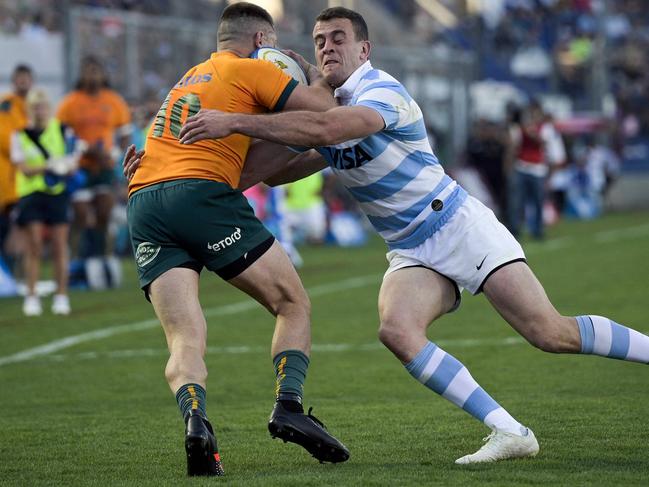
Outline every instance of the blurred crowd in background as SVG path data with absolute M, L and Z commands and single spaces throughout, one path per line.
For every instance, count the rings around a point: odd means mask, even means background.
M 469 52 L 475 57 L 472 77 L 477 83 L 488 79 L 487 95 L 476 101 L 463 151 L 442 163 L 467 189 L 494 209 L 515 235 L 544 239 L 544 226 L 562 217 L 593 218 L 601 213 L 607 193 L 622 170 L 629 141 L 649 139 L 649 17 L 643 0 L 435 0 L 360 0 L 353 5 L 382 27 L 371 31 L 373 40 L 396 46 L 422 46 L 439 52 Z M 175 50 L 164 27 L 151 33 L 140 56 L 143 88 L 138 98 L 126 89 L 125 73 L 114 62 L 120 43 L 105 49 L 90 26 L 83 39 L 94 56 L 76 60 L 79 67 L 64 99 L 49 99 L 39 90 L 39 67 L 27 60 L 12 73 L 13 92 L 0 100 L 0 153 L 1 193 L 0 249 L 4 273 L 26 283 L 21 292 L 38 296 L 33 260 L 44 254 L 43 243 L 56 234 L 60 222 L 43 217 L 35 230 L 19 216 L 23 195 L 6 190 L 21 171 L 10 141 L 26 129 L 34 131 L 36 142 L 48 124 L 34 128 L 34 114 L 40 104 L 47 106 L 51 118 L 60 119 L 70 98 L 106 92 L 116 113 L 102 135 L 88 132 L 83 119 L 58 120 L 73 130 L 63 135 L 64 153 L 46 156 L 53 159 L 42 172 L 47 189 L 36 189 L 49 195 L 67 194 L 66 205 L 72 216 L 70 234 L 71 264 L 56 245 L 48 252 L 60 266 L 70 267 L 65 282 L 57 276 L 55 295 L 67 295 L 67 285 L 97 289 L 120 284 L 121 275 L 113 257 L 131 255 L 125 221 L 126 186 L 120 166 L 122 150 L 130 143 L 143 148 L 145 135 L 166 93 L 186 67 L 170 61 Z M 362 245 L 366 240 L 366 224 L 348 194 L 326 172 L 281 188 L 256 187 L 247 193 L 253 207 L 286 248 L 296 267 L 302 262 L 297 246 L 304 244 Z M 196 20 L 216 19 L 228 2 L 216 0 L 69 0 L 61 3 L 42 0 L 11 0 L 0 3 L 0 36 L 36 41 L 65 30 L 67 10 L 75 6 Z M 275 17 L 281 35 L 308 35 L 317 12 L 328 5 L 325 1 L 270 0 L 262 3 Z M 102 13 L 101 35 L 120 35 L 124 26 Z M 502 110 L 479 110 L 494 98 L 494 87 L 506 87 Z M 214 37 L 203 39 L 204 57 L 214 48 Z M 40 314 L 42 307 L 25 303 L 25 314 Z M 445 137 L 431 126 L 431 144 Z M 28 90 L 19 84 L 27 71 L 30 77 Z M 69 312 L 69 305 L 58 307 L 62 314 Z

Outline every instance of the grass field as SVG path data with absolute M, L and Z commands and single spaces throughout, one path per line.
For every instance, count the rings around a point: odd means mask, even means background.
M 304 249 L 305 266 L 300 272 L 313 301 L 313 355 L 305 390 L 305 402 L 351 450 L 351 460 L 341 465 L 320 465 L 298 446 L 270 440 L 265 424 L 273 402 L 274 377 L 268 349 L 274 321 L 264 310 L 214 276 L 204 274 L 201 295 L 208 317 L 208 412 L 217 430 L 226 476 L 220 479 L 187 479 L 184 474 L 183 427 L 177 407 L 162 375 L 167 356 L 164 338 L 151 309 L 137 288 L 132 263 L 125 262 L 126 286 L 116 291 L 72 294 L 73 314 L 69 317 L 22 318 L 19 299 L 0 300 L 0 485 L 128 486 L 193 485 L 430 485 L 649 485 L 649 371 L 645 366 L 593 357 L 547 355 L 526 345 L 491 309 L 484 298 L 465 295 L 461 310 L 440 320 L 429 332 L 429 337 L 466 364 L 480 384 L 522 422 L 534 429 L 542 449 L 535 459 L 466 467 L 455 466 L 454 459 L 477 449 L 488 432 L 484 426 L 416 382 L 378 342 L 376 300 L 385 264 L 383 244 L 374 240 L 369 246 L 356 249 L 324 248 Z M 593 222 L 562 224 L 551 229 L 547 242 L 526 244 L 527 257 L 557 307 L 566 314 L 602 314 L 649 334 L 649 212 L 609 216 Z

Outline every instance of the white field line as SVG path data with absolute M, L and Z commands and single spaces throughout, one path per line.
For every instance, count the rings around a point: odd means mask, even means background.
M 124 359 L 129 358 L 139 358 L 157 356 L 168 356 L 169 351 L 165 348 L 145 348 L 141 349 L 134 349 L 82 352 L 70 354 L 52 354 L 45 356 L 40 360 L 59 362 L 70 360 Z M 526 343 L 522 337 L 514 336 L 500 339 L 477 339 L 437 340 L 436 344 L 445 348 L 469 348 L 487 346 L 505 346 L 518 345 Z M 378 342 L 359 344 L 342 343 L 334 344 L 312 344 L 312 351 L 319 353 L 364 352 L 370 352 L 386 349 L 383 345 Z M 206 347 L 206 355 L 219 355 L 264 354 L 268 352 L 268 346 L 228 346 L 226 347 Z
M 597 232 L 594 236 L 594 240 L 598 243 L 613 243 L 622 240 L 641 237 L 649 235 L 649 223 L 629 227 L 622 229 Z
M 527 244 L 524 249 L 526 254 L 533 254 L 546 252 L 550 252 L 562 249 L 570 246 L 575 243 L 575 239 L 572 237 L 560 237 L 558 238 L 551 239 L 541 242 L 532 242 Z
M 0 357 L 0 367 L 9 364 L 27 361 L 33 358 L 50 354 L 86 342 L 103 339 L 116 335 L 150 329 L 159 326 L 157 318 L 120 325 L 112 326 L 81 334 L 66 337 L 4 357 Z M 343 290 L 367 286 L 373 283 L 379 283 L 381 277 L 378 273 L 317 286 L 307 291 L 310 296 L 315 297 L 333 293 Z M 617 241 L 642 237 L 649 235 L 649 224 L 642 224 L 633 226 L 594 233 L 593 242 L 601 244 L 613 243 Z M 577 241 L 572 237 L 562 237 L 539 243 L 534 243 L 526 245 L 526 253 L 531 254 L 555 251 L 572 245 Z M 221 316 L 241 313 L 260 306 L 252 299 L 204 310 L 206 317 L 217 315 Z
M 99 340 L 117 335 L 150 329 L 159 326 L 159 321 L 154 318 L 141 321 L 108 327 L 81 334 L 65 337 L 40 346 L 28 349 L 8 356 L 0 357 L 0 366 L 27 361 L 37 357 L 51 354 L 64 349 L 72 347 L 85 342 Z M 308 292 L 311 297 L 316 297 L 337 292 L 366 286 L 374 283 L 379 284 L 382 275 L 376 274 L 352 278 L 328 284 L 313 287 Z M 256 301 L 250 299 L 243 301 L 206 309 L 204 313 L 206 317 L 230 315 L 240 313 L 262 307 Z

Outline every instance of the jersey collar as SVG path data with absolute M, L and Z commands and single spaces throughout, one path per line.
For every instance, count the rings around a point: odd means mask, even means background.
M 341 86 L 334 90 L 334 97 L 339 101 L 340 105 L 346 105 L 351 101 L 353 94 L 364 75 L 369 71 L 373 69 L 369 60 L 368 60 L 357 68 Z

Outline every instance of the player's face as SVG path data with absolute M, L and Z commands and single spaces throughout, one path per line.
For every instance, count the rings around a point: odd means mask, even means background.
M 315 48 L 315 55 L 318 67 L 327 82 L 334 87 L 340 87 L 358 67 L 362 65 L 369 58 L 370 45 L 368 41 L 357 41 L 351 20 L 344 18 L 339 18 L 326 21 L 320 21 L 316 23 L 313 33 Z
M 32 84 L 32 77 L 30 73 L 24 72 L 19 72 L 15 74 L 13 79 L 14 89 L 17 94 L 21 96 L 25 96 L 31 88 Z
M 81 76 L 87 86 L 94 88 L 100 87 L 104 80 L 104 73 L 102 67 L 96 64 L 92 63 L 88 63 L 83 67 L 82 76 Z

